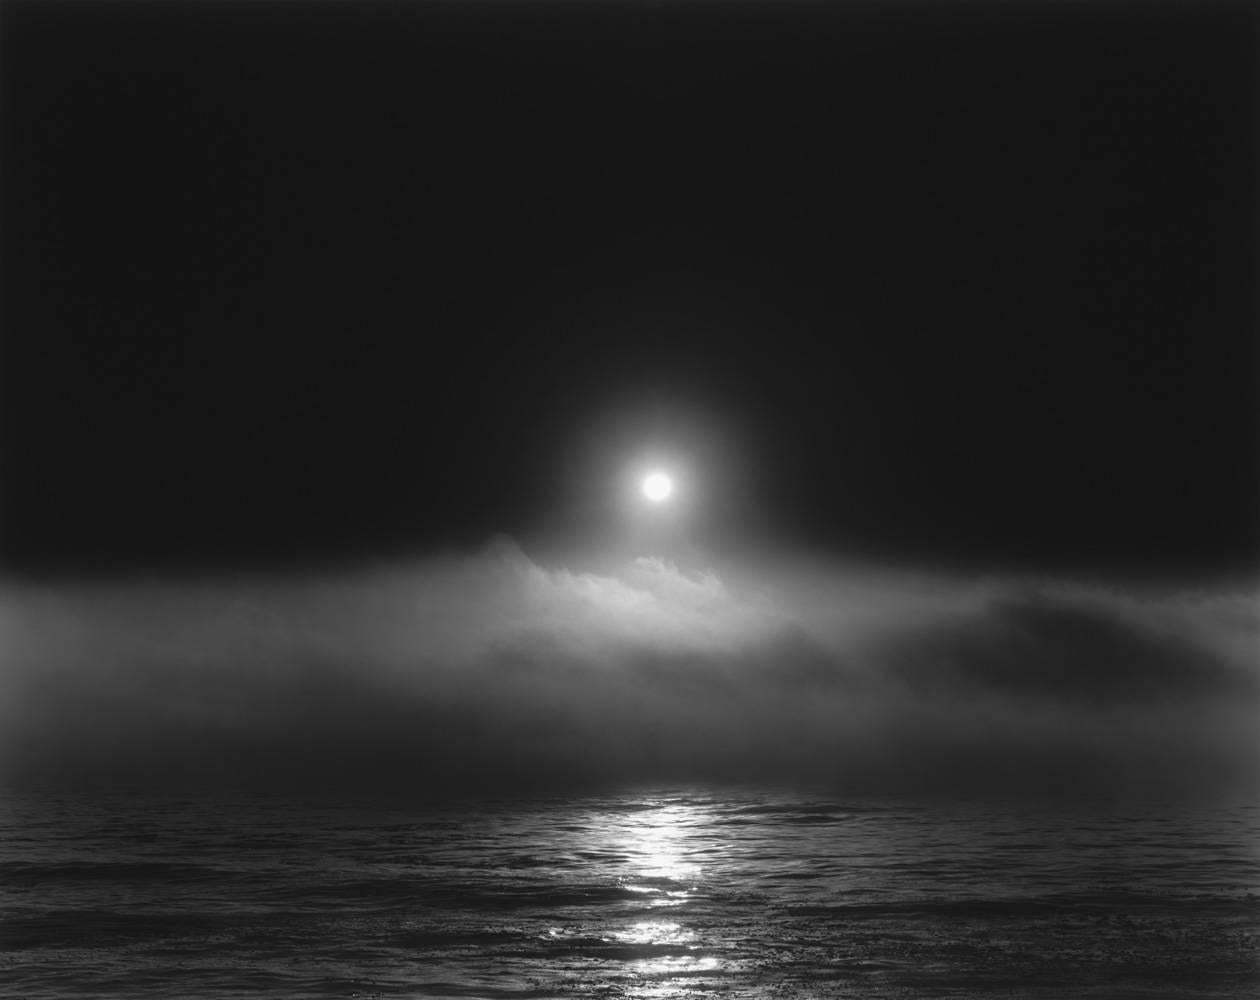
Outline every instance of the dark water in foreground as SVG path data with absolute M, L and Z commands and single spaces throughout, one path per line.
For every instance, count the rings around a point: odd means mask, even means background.
M 1156 804 L 985 805 L 806 799 L 778 794 L 664 792 L 422 808 L 273 799 L 196 801 L 8 796 L 0 805 L 0 994 L 16 997 L 364 997 L 688 997 L 975 997 L 980 996 L 1251 997 L 1260 995 L 1260 808 L 1254 805 L 1170 809 Z

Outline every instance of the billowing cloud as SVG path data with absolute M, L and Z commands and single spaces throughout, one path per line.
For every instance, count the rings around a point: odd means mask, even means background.
M 683 570 L 662 559 L 639 559 L 599 572 L 543 567 L 506 540 L 475 554 L 317 578 L 8 587 L 0 607 L 4 664 L 0 684 L 0 770 L 9 785 L 379 786 L 416 796 L 462 790 L 690 780 L 801 782 L 869 792 L 996 792 L 1225 791 L 1256 783 L 1257 647 L 1260 625 L 1255 595 L 1242 589 L 1141 594 L 1059 582 L 953 578 L 852 566 L 769 565 Z

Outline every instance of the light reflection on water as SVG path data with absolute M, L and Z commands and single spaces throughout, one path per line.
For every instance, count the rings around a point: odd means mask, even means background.
M 630 814 L 623 824 L 612 821 L 608 836 L 629 860 L 630 874 L 627 886 L 658 892 L 670 891 L 663 883 L 687 887 L 671 891 L 688 891 L 702 874 L 702 867 L 689 853 L 688 836 L 695 828 L 704 825 L 706 818 L 696 805 L 665 802 Z
M 595 831 L 595 843 L 625 858 L 625 866 L 616 883 L 638 896 L 652 910 L 683 907 L 697 899 L 705 873 L 704 866 L 693 852 L 695 833 L 706 830 L 709 819 L 705 809 L 691 801 L 646 799 L 631 813 L 612 813 Z M 631 963 L 636 982 L 625 984 L 626 996 L 647 998 L 676 995 L 677 979 L 687 979 L 694 988 L 696 975 L 721 972 L 721 962 L 716 955 L 705 952 L 698 932 L 675 919 L 636 919 L 610 931 L 609 940 L 636 947 L 644 953 Z M 715 850 L 710 842 L 704 857 L 712 859 Z
M 689 943 L 695 940 L 694 932 L 684 929 L 677 922 L 659 921 L 637 921 L 626 930 L 615 932 L 613 937 L 618 940 L 634 944 Z
M 614 932 L 613 936 L 616 940 L 635 945 L 652 946 L 674 946 L 687 949 L 688 954 L 663 954 L 638 959 L 634 963 L 635 972 L 645 980 L 632 989 L 629 995 L 645 997 L 669 995 L 670 980 L 676 977 L 693 977 L 699 974 L 719 971 L 720 960 L 712 954 L 699 954 L 698 934 L 674 921 L 638 921 L 625 930 Z
M 558 996 L 786 998 L 944 995 L 1037 997 L 1156 994 L 1165 980 L 1194 984 L 1197 997 L 1257 996 L 1260 923 L 1260 809 L 1253 805 L 1214 809 L 1037 806 L 809 800 L 779 794 L 711 792 L 484 803 L 425 809 L 284 801 L 225 803 L 76 800 L 71 808 L 35 798 L 0 803 L 0 917 L 8 949 L 0 966 L 0 993 L 59 1000 L 76 994 L 64 984 L 94 982 L 94 996 L 165 999 L 186 965 L 198 968 L 198 995 L 215 1000 L 263 990 L 304 1000 L 351 995 L 539 997 Z
M 1173 907 L 1204 896 L 1168 881 L 1169 874 L 1191 871 L 1160 852 L 1178 846 L 1171 840 L 1149 857 L 1144 847 L 1147 821 L 1165 826 L 1171 818 L 1157 810 L 1147 818 L 1104 809 L 1075 816 L 1037 808 L 989 811 L 964 804 L 915 806 L 799 801 L 759 796 L 733 801 L 710 796 L 676 795 L 623 800 L 614 808 L 596 811 L 584 833 L 592 854 L 610 859 L 615 883 L 631 893 L 631 905 L 604 916 L 598 934 L 622 965 L 604 978 L 621 997 L 652 998 L 706 995 L 787 961 L 801 964 L 807 982 L 799 994 L 770 976 L 778 996 L 815 996 L 818 975 L 828 982 L 828 995 L 865 998 L 896 990 L 899 977 L 919 988 L 933 975 L 963 982 L 978 995 L 991 966 L 1017 955 L 1028 968 L 1005 973 L 1009 980 L 1047 978 L 1063 963 L 1046 952 L 1047 934 L 1072 962 L 1106 961 L 1109 975 L 1118 959 L 1107 950 L 1122 945 L 1131 963 L 1138 954 L 1153 967 L 1172 934 L 1182 941 L 1200 938 L 1254 971 L 1253 931 L 1215 936 L 1203 927 L 1187 932 L 1175 910 L 1144 909 L 1136 924 L 1129 914 L 1101 917 L 1098 909 L 1131 896 L 1147 908 L 1160 892 L 1170 890 Z M 776 898 L 797 903 L 768 920 L 732 920 L 728 909 L 740 886 L 752 903 Z M 1260 869 L 1237 844 L 1231 862 L 1235 874 L 1260 883 Z M 924 926 L 905 925 L 899 907 L 924 919 Z M 914 957 L 932 942 L 948 955 Z M 827 956 L 815 970 L 798 955 Z M 771 946 L 750 956 L 750 939 Z M 1193 812 L 1172 820 L 1195 827 Z M 1070 828 L 1071 853 L 1061 851 Z M 1200 972 L 1216 973 L 1208 959 Z M 1135 948 L 1130 935 L 1146 939 Z M 590 934 L 590 923 L 573 933 Z

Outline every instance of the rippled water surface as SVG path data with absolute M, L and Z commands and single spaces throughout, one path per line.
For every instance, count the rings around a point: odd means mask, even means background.
M 1260 810 L 1254 805 L 1164 807 L 1157 804 L 992 805 L 826 800 L 771 794 L 666 790 L 604 797 L 466 803 L 433 807 L 272 799 L 175 801 L 118 797 L 85 799 L 9 796 L 0 805 L 0 993 L 17 997 L 274 996 L 681 997 L 1259 996 Z

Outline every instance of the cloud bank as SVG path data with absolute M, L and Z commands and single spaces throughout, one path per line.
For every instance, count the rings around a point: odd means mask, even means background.
M 1254 592 L 1214 590 L 1138 594 L 1065 583 L 953 578 L 849 566 L 761 565 L 685 571 L 662 559 L 638 559 L 602 573 L 543 567 L 506 540 L 475 554 L 318 578 L 6 588 L 0 606 L 0 780 L 8 787 L 377 789 L 417 798 L 468 791 L 562 790 L 628 783 L 714 781 L 791 783 L 866 794 L 1008 794 L 1221 793 L 1257 787 L 1260 617 Z

